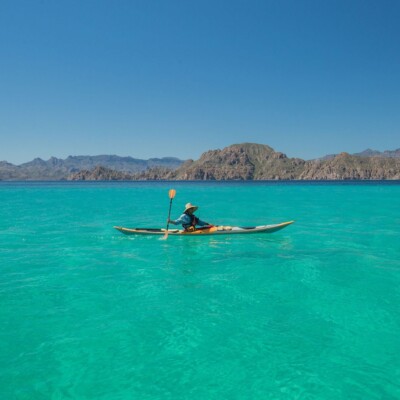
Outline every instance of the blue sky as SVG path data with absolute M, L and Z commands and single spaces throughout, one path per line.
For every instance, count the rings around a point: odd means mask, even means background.
M 39 157 L 47 159 L 51 156 L 113 154 L 143 158 L 170 156 L 197 159 L 204 151 L 243 142 L 263 143 L 287 154 L 307 159 L 343 151 L 358 152 L 370 147 L 379 150 L 400 148 L 400 1 L 302 0 L 190 1 L 162 0 L 126 1 L 0 0 L 0 159 L 18 164 Z

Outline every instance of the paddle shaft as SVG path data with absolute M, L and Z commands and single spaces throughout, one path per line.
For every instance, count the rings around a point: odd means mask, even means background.
M 166 232 L 168 232 L 169 224 L 170 217 L 171 213 L 172 202 L 173 198 L 171 198 L 170 201 L 169 209 L 168 218 Z

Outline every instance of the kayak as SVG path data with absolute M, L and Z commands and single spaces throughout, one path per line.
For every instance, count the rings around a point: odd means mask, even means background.
M 192 232 L 176 229 L 168 229 L 168 235 L 194 236 L 203 235 L 239 234 L 266 233 L 272 233 L 282 229 L 294 222 L 295 221 L 290 221 L 278 224 L 264 225 L 249 227 L 221 226 L 210 226 L 198 228 Z M 127 235 L 163 235 L 166 233 L 166 229 L 150 228 L 127 228 L 119 226 L 114 226 L 115 229 Z

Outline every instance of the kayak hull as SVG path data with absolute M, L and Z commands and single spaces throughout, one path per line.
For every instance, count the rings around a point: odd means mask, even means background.
M 281 230 L 294 222 L 293 220 L 279 224 L 263 225 L 251 227 L 242 227 L 220 226 L 214 226 L 203 228 L 199 228 L 192 232 L 188 232 L 183 230 L 175 229 L 168 230 L 168 235 L 185 236 L 223 235 L 232 234 L 243 234 L 266 233 L 272 233 Z M 146 228 L 127 228 L 119 226 L 114 226 L 115 229 L 126 235 L 165 235 L 166 231 L 165 229 Z

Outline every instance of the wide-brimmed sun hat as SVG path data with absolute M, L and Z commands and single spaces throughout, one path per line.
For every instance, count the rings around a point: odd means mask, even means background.
M 190 209 L 194 209 L 195 212 L 198 208 L 199 207 L 191 204 L 192 203 L 187 203 L 185 206 L 184 214 L 186 212 Z

